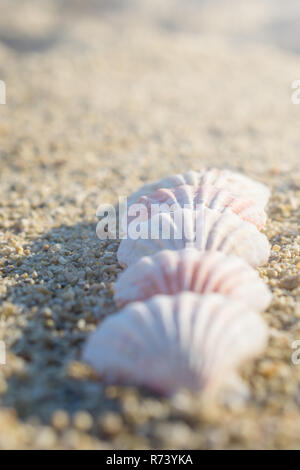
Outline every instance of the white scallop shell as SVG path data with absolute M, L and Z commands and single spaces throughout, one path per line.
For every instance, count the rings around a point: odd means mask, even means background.
M 222 189 L 226 189 L 231 192 L 242 197 L 251 199 L 261 207 L 265 207 L 270 196 L 270 190 L 263 184 L 253 180 L 242 174 L 228 170 L 223 170 L 216 168 L 206 169 L 195 171 L 192 170 L 182 174 L 171 175 L 160 180 L 143 186 L 136 192 L 129 197 L 129 204 L 136 202 L 140 199 L 141 196 L 149 194 L 160 188 L 173 188 L 180 185 L 186 184 L 194 186 L 197 186 L 205 184 L 210 184 Z
M 202 205 L 220 212 L 230 211 L 238 215 L 240 218 L 253 224 L 260 230 L 265 225 L 266 219 L 266 212 L 252 200 L 233 194 L 225 189 L 218 188 L 209 184 L 199 186 L 183 185 L 172 188 L 163 188 L 159 189 L 155 192 L 140 198 L 137 203 L 145 206 L 146 210 L 144 219 L 147 220 L 151 215 L 151 210 L 160 208 L 164 211 L 168 211 L 172 207 L 172 211 L 181 208 L 197 209 Z M 128 216 L 128 222 L 133 219 Z
M 262 352 L 266 344 L 268 334 L 266 326 L 260 315 L 253 312 L 245 305 L 217 294 L 198 295 L 190 292 L 186 292 L 175 296 L 156 296 L 144 303 L 138 302 L 130 304 L 118 314 L 112 316 L 105 320 L 89 338 L 83 352 L 83 359 L 94 367 L 106 383 L 120 383 L 141 385 L 164 394 L 171 394 L 182 387 L 197 390 L 214 390 L 226 382 L 228 377 L 245 361 L 250 359 Z
M 233 299 L 242 301 L 255 311 L 261 311 L 267 308 L 271 300 L 271 293 L 256 271 L 240 258 L 215 251 L 200 252 L 193 249 L 186 249 L 178 251 L 163 250 L 150 257 L 146 256 L 141 259 L 122 273 L 115 285 L 115 301 L 118 307 L 134 301 L 143 301 L 155 295 L 160 294 L 174 295 L 184 291 L 191 291 L 199 294 L 218 293 Z
M 181 209 L 168 213 L 159 213 L 150 219 L 139 224 L 139 233 L 134 232 L 133 221 L 129 226 L 127 238 L 122 239 L 117 254 L 119 263 L 124 266 L 128 266 L 134 263 L 143 256 L 150 256 L 163 249 L 178 250 L 189 247 L 195 248 L 200 251 L 212 250 L 240 256 L 252 266 L 257 266 L 267 263 L 270 251 L 270 247 L 266 236 L 261 233 L 251 224 L 240 219 L 237 215 L 228 212 L 222 213 L 202 206 L 201 210 Z

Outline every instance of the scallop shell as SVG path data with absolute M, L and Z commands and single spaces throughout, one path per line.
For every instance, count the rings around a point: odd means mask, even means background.
M 177 294 L 183 291 L 190 291 L 200 294 L 218 293 L 233 299 L 242 301 L 255 311 L 265 310 L 271 301 L 271 293 L 256 271 L 240 258 L 215 251 L 207 251 L 203 253 L 193 249 L 186 249 L 178 251 L 163 250 L 150 257 L 143 257 L 135 264 L 122 273 L 115 285 L 115 300 L 118 307 L 134 301 L 143 301 L 157 294 L 165 294 L 170 295 Z
M 168 211 L 169 207 L 173 210 L 186 207 L 192 209 L 198 208 L 202 205 L 220 212 L 224 212 L 228 210 L 238 215 L 240 218 L 253 224 L 260 230 L 266 224 L 266 212 L 251 200 L 235 195 L 225 189 L 221 189 L 208 184 L 197 186 L 183 185 L 168 189 L 166 188 L 159 189 L 155 192 L 140 198 L 137 204 L 143 204 L 147 208 L 145 220 L 151 216 L 151 207 L 162 208 L 162 211 Z M 129 224 L 133 217 L 128 217 Z
M 182 387 L 196 390 L 215 390 L 227 381 L 228 376 L 232 373 L 245 361 L 254 357 L 265 349 L 267 338 L 267 328 L 260 315 L 251 311 L 244 304 L 230 300 L 218 294 L 209 294 L 202 296 L 186 291 L 176 296 L 156 296 L 144 303 L 136 302 L 129 305 L 119 313 L 105 320 L 89 338 L 83 352 L 83 359 L 94 367 L 105 382 L 110 384 L 119 383 L 145 386 L 155 391 L 169 395 Z
M 265 207 L 270 196 L 270 190 L 263 184 L 253 180 L 242 174 L 228 170 L 224 170 L 216 168 L 206 169 L 198 171 L 189 171 L 183 174 L 178 174 L 166 177 L 160 180 L 143 186 L 129 198 L 129 204 L 136 202 L 144 195 L 147 195 L 161 188 L 173 188 L 185 184 L 196 186 L 205 184 L 209 184 L 221 189 L 226 189 L 231 192 L 242 197 L 253 200 L 259 207 Z
M 201 210 L 181 209 L 173 212 L 159 213 L 150 219 L 139 224 L 139 233 L 134 233 L 132 225 L 130 224 L 127 238 L 122 239 L 117 254 L 119 263 L 125 267 L 134 263 L 143 256 L 150 256 L 161 250 L 178 250 L 189 247 L 202 251 L 210 250 L 223 252 L 227 254 L 233 254 L 241 257 L 251 265 L 255 267 L 267 263 L 270 251 L 270 247 L 266 236 L 261 233 L 251 224 L 240 219 L 237 215 L 227 212 L 221 214 L 217 211 L 203 206 Z

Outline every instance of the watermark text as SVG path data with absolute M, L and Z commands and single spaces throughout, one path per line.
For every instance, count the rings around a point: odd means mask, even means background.
M 98 238 L 102 240 L 111 239 L 128 239 L 135 240 L 140 239 L 165 240 L 176 239 L 180 240 L 184 239 L 189 242 L 193 242 L 195 236 L 200 235 L 205 222 L 202 204 L 184 204 L 182 207 L 176 203 L 170 205 L 166 203 L 136 203 L 128 205 L 127 198 L 120 196 L 118 207 L 108 204 L 101 204 L 98 208 L 96 214 L 100 219 L 97 225 L 96 231 Z
M 0 106 L 1 104 L 5 105 L 6 103 L 6 85 L 4 81 L 2 80 L 0 80 Z
M 4 341 L 0 341 L 0 365 L 5 365 L 6 363 L 6 348 L 5 343 Z

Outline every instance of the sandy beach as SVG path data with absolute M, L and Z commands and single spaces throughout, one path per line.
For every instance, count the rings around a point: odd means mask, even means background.
M 0 365 L 0 449 L 281 449 L 300 448 L 300 366 L 292 362 L 293 342 L 300 339 L 300 106 L 291 102 L 291 83 L 300 78 L 300 57 L 297 41 L 300 19 L 300 7 L 292 0 L 289 10 L 282 12 L 279 1 L 216 1 L 190 2 L 128 1 L 95 1 L 77 2 L 0 0 L 5 14 L 0 20 L 0 79 L 6 82 L 6 104 L 0 106 L 0 339 L 6 346 L 6 365 Z M 263 316 L 270 327 L 270 342 L 263 356 L 245 366 L 242 372 L 248 394 L 231 401 L 204 406 L 199 396 L 183 391 L 170 399 L 161 398 L 139 388 L 113 386 L 105 387 L 80 360 L 83 342 L 98 323 L 117 310 L 113 300 L 114 283 L 121 269 L 116 260 L 117 241 L 100 241 L 96 235 L 96 211 L 99 204 L 117 202 L 119 196 L 126 196 L 143 184 L 169 174 L 205 166 L 235 169 L 267 184 L 272 191 L 265 232 L 272 246 L 269 264 L 260 269 L 261 278 L 272 288 L 273 302 Z

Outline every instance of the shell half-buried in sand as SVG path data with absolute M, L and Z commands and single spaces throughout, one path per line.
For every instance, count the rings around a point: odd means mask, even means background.
M 199 294 L 218 293 L 233 299 L 242 301 L 255 311 L 262 311 L 267 308 L 271 300 L 271 293 L 256 271 L 240 258 L 215 251 L 200 252 L 194 249 L 186 249 L 178 251 L 163 250 L 150 257 L 146 256 L 141 259 L 122 273 L 115 285 L 115 301 L 119 308 L 126 304 L 136 301 L 144 301 L 157 294 L 173 295 L 185 291 L 191 291 Z
M 204 206 L 198 212 L 190 209 L 179 209 L 173 212 L 160 213 L 145 221 L 138 224 L 136 231 L 133 221 L 129 226 L 128 236 L 121 241 L 117 254 L 119 263 L 125 267 L 134 263 L 144 256 L 150 256 L 161 250 L 178 250 L 189 247 L 202 251 L 210 250 L 222 252 L 226 254 L 233 254 L 242 258 L 254 267 L 265 264 L 269 258 L 270 248 L 267 238 L 255 228 L 253 224 L 241 220 L 237 215 L 228 212 L 222 213 Z
M 83 357 L 100 375 L 103 381 L 109 384 L 120 383 L 145 386 L 157 392 L 169 395 L 181 388 L 212 391 L 220 388 L 227 380 L 228 376 L 235 372 L 240 365 L 261 353 L 266 345 L 268 333 L 266 325 L 259 314 L 255 313 L 242 303 L 233 301 L 218 294 L 209 294 L 200 296 L 189 291 L 175 296 L 155 296 L 144 303 L 138 302 L 130 304 L 119 313 L 105 320 L 89 338 L 84 348 Z
M 259 207 L 253 200 L 245 198 L 239 195 L 236 195 L 225 189 L 218 188 L 209 184 L 198 186 L 182 185 L 171 188 L 161 188 L 154 192 L 140 198 L 137 203 L 145 206 L 147 210 L 145 219 L 150 217 L 153 210 L 161 209 L 161 211 L 175 210 L 181 208 L 185 208 L 196 209 L 203 205 L 209 208 L 222 212 L 229 211 L 238 215 L 240 218 L 253 224 L 260 230 L 266 224 L 266 214 L 263 208 Z M 130 224 L 131 217 L 127 220 Z
M 155 182 L 144 185 L 137 191 L 130 196 L 129 200 L 129 204 L 137 202 L 140 198 L 142 196 L 150 194 L 161 188 L 172 188 L 185 184 L 195 186 L 199 186 L 205 184 L 209 184 L 221 189 L 225 189 L 237 195 L 254 201 L 259 207 L 264 208 L 269 200 L 270 192 L 268 188 L 263 184 L 253 180 L 242 174 L 228 170 L 213 168 L 211 169 L 205 169 L 198 171 L 189 171 L 183 174 L 178 174 L 169 176 Z

